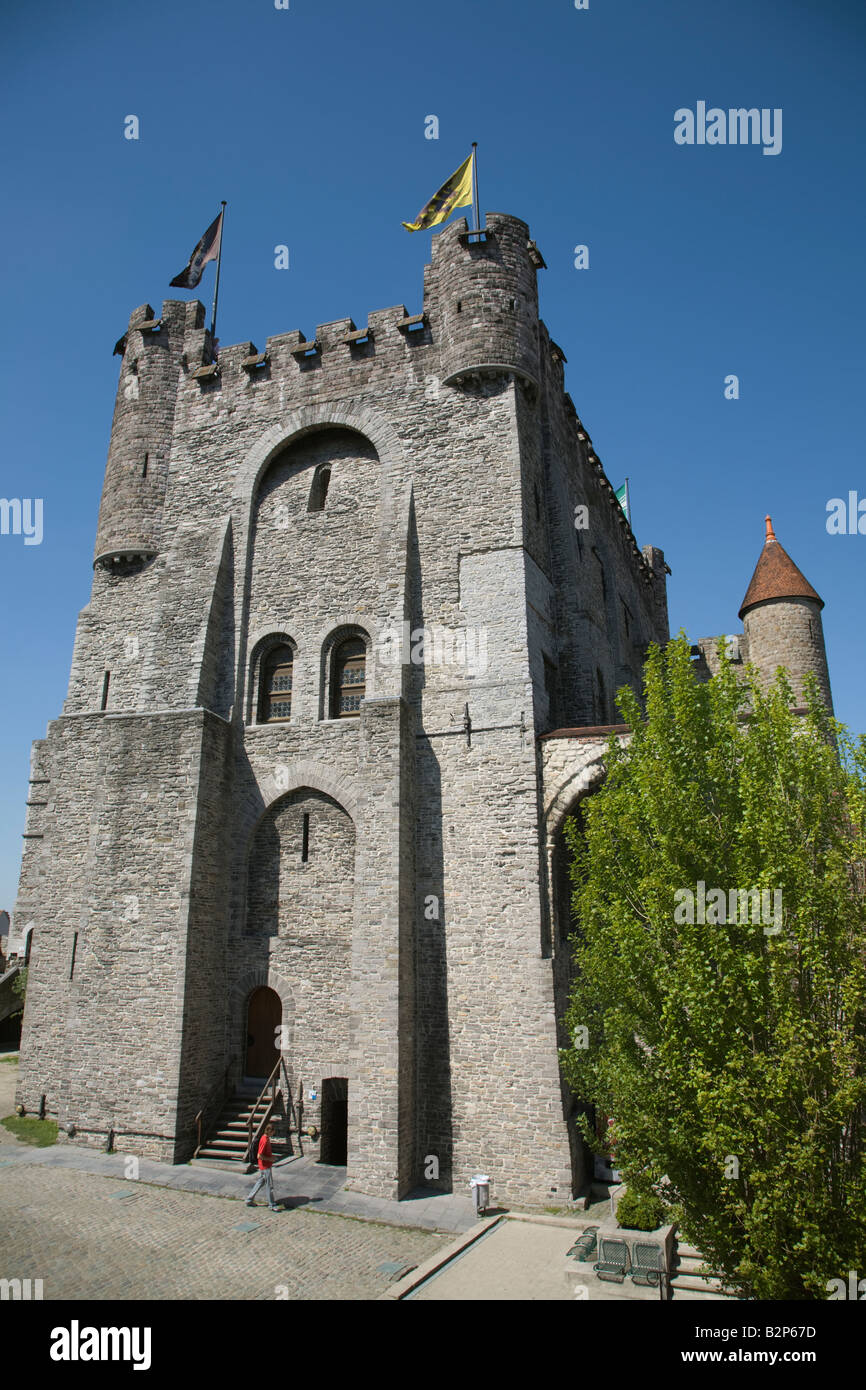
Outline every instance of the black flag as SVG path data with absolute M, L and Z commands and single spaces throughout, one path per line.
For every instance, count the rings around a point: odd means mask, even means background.
M 199 284 L 205 265 L 219 256 L 223 213 L 221 212 L 207 230 L 194 249 L 184 270 L 169 282 L 171 286 L 187 289 L 195 288 Z

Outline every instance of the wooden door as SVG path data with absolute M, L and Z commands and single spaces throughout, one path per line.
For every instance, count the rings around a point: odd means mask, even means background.
M 258 987 L 250 996 L 248 1008 L 247 1039 L 247 1050 L 245 1074 L 252 1077 L 268 1078 L 278 1061 L 279 1053 L 276 1043 L 277 1030 L 283 1021 L 280 997 L 269 987 Z

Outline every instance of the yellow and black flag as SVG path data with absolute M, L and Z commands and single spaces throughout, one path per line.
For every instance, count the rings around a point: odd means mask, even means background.
M 411 232 L 428 229 L 445 221 L 455 209 L 468 205 L 473 199 L 474 151 L 459 168 L 424 206 L 413 223 L 402 222 L 402 225 Z

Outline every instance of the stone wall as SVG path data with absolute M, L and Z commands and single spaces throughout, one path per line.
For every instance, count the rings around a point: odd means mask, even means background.
M 185 1027 L 197 1034 L 196 1088 L 205 1089 L 221 1058 L 216 1030 L 201 1032 L 214 982 L 203 979 L 196 956 L 203 915 L 213 921 L 220 881 L 198 888 L 206 863 L 213 875 L 220 852 L 197 855 L 196 832 L 210 815 L 205 780 L 219 761 L 219 734 L 206 726 L 213 717 L 197 710 L 186 714 L 141 716 L 95 715 L 59 720 L 49 728 L 51 779 L 42 824 L 50 872 L 42 878 L 22 1045 L 19 1098 L 32 1111 L 46 1094 L 48 1111 L 63 1124 L 72 1122 L 85 1142 L 102 1143 L 109 1127 L 128 1137 L 136 1151 L 171 1158 L 185 1118 L 177 1109 Z
M 779 665 L 787 668 L 793 689 L 795 705 L 803 705 L 803 680 L 807 673 L 815 674 L 824 703 L 832 714 L 833 708 L 820 608 L 817 603 L 807 598 L 786 598 L 765 601 L 750 609 L 744 616 L 744 626 L 751 654 L 765 684 L 772 682 Z

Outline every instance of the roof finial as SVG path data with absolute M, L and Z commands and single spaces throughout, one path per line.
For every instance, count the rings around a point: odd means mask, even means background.
M 766 530 L 765 543 L 777 540 L 773 528 L 771 517 L 768 514 L 765 518 Z

